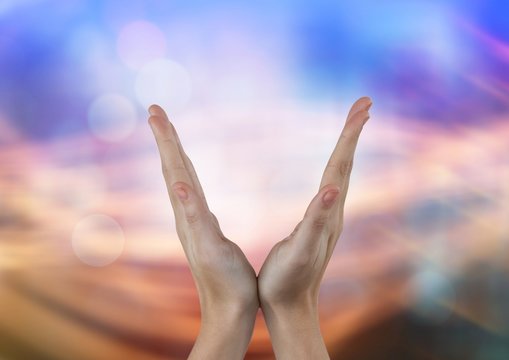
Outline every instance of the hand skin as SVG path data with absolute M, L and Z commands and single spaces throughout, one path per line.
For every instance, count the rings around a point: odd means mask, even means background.
M 210 211 L 194 168 L 183 148 L 176 132 L 163 109 L 155 104 L 149 108 L 149 123 L 155 136 L 161 159 L 163 173 L 174 212 L 178 235 L 189 263 L 199 296 L 202 317 L 200 332 L 188 359 L 243 359 L 252 334 L 256 315 L 259 306 L 256 273 L 239 247 L 224 236 L 215 217 Z
M 370 98 L 364 97 L 356 101 L 350 111 L 339 139 L 323 174 L 320 189 L 309 205 L 303 219 L 289 236 L 275 245 L 262 266 L 258 277 L 239 247 L 224 236 L 214 215 L 210 212 L 192 163 L 184 152 L 176 131 L 162 108 L 153 104 L 149 109 L 149 123 L 154 133 L 161 157 L 163 172 L 174 212 L 179 236 L 198 290 L 202 315 L 202 325 L 189 359 L 243 359 L 252 334 L 257 310 L 261 305 L 277 359 L 330 359 L 319 328 L 318 309 L 318 294 L 322 278 L 337 241 L 342 231 L 344 208 L 356 145 L 363 126 L 369 118 Z
M 289 236 L 275 245 L 262 266 L 258 278 L 258 287 L 261 306 L 270 334 L 275 354 L 278 359 L 330 359 L 320 332 L 318 313 L 318 297 L 321 280 L 343 227 L 344 206 L 352 168 L 355 149 L 363 126 L 369 118 L 368 111 L 372 103 L 369 98 L 365 97 L 356 101 L 351 109 L 340 137 L 324 171 L 319 190 L 309 205 L 303 219 Z

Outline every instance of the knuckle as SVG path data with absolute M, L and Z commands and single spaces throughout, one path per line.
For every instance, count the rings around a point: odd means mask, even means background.
M 327 168 L 333 169 L 334 171 L 340 175 L 340 176 L 345 177 L 351 173 L 353 166 L 353 160 L 343 160 L 336 163 L 332 163 L 332 162 L 327 164 Z
M 184 164 L 179 162 L 180 163 L 177 163 L 173 166 L 171 167 L 175 170 L 182 171 L 180 170 L 185 171 L 186 171 L 186 168 Z
M 162 171 L 164 175 L 169 175 L 177 171 L 186 171 L 184 164 L 180 163 L 175 164 L 170 166 L 170 165 L 165 162 L 163 162 L 161 168 L 162 166 Z
M 346 161 L 341 161 L 339 164 L 338 169 L 340 176 L 345 177 L 351 173 L 353 166 L 353 160 L 344 160 Z
M 195 212 L 186 212 L 185 217 L 186 223 L 187 223 L 192 226 L 196 226 L 199 222 L 200 218 L 199 214 Z
M 353 167 L 353 160 L 342 160 L 338 162 L 329 162 L 326 167 L 330 169 L 332 169 L 336 172 L 340 174 L 339 175 L 344 177 L 351 173 L 351 171 Z
M 333 169 L 337 168 L 337 164 L 336 163 L 332 158 L 331 160 L 329 160 L 326 166 L 328 168 Z
M 351 140 L 352 136 L 350 132 L 348 131 L 343 131 L 340 135 L 340 139 L 346 141 L 347 141 Z
M 176 143 L 175 139 L 171 136 L 171 133 L 166 133 L 160 140 L 162 144 L 175 145 L 176 145 Z
M 328 222 L 328 217 L 323 215 L 319 216 L 318 216 L 312 219 L 312 224 L 313 228 L 320 230 L 325 228 Z
M 345 127 L 340 135 L 340 139 L 350 142 L 355 142 L 359 138 L 362 127 L 357 127 L 351 124 L 350 124 Z

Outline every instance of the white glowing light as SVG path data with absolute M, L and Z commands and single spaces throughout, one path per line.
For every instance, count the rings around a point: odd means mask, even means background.
M 414 308 L 415 312 L 422 318 L 428 322 L 436 323 L 440 323 L 444 321 L 449 317 L 450 313 L 449 307 L 451 306 L 450 302 L 454 301 L 455 293 L 451 281 L 439 273 L 433 270 L 424 270 L 415 275 L 412 282 L 416 297 Z
M 88 116 L 88 120 L 90 129 L 95 136 L 103 140 L 113 142 L 123 140 L 133 132 L 136 122 L 136 110 L 130 101 L 126 98 L 120 95 L 114 94 L 105 94 L 95 99 L 89 107 Z
M 108 216 L 100 214 L 94 214 L 81 219 L 75 226 L 72 236 L 72 247 L 75 254 L 82 262 L 91 266 L 99 267 L 108 265 L 115 261 L 123 251 L 125 239 L 123 231 L 121 227 L 115 220 Z
M 146 64 L 139 72 L 136 80 L 135 91 L 138 99 L 144 108 L 156 103 L 169 110 L 179 108 L 186 104 L 189 100 L 191 95 L 191 80 L 188 71 L 181 65 L 173 61 L 166 59 L 157 59 Z
M 117 51 L 119 56 L 126 66 L 133 69 L 139 69 L 149 61 L 163 57 L 166 51 L 166 41 L 165 36 L 161 30 L 155 25 L 147 21 L 136 21 L 128 24 L 121 30 L 117 40 Z

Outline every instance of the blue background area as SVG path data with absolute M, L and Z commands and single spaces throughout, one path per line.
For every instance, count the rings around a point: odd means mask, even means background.
M 81 46 L 70 43 L 74 32 L 83 25 L 95 28 L 114 43 L 115 32 L 110 19 L 120 22 L 142 17 L 161 25 L 181 18 L 199 28 L 200 23 L 194 21 L 221 11 L 235 21 L 229 30 L 234 34 L 239 15 L 260 32 L 260 42 L 271 34 L 280 35 L 294 45 L 291 51 L 283 54 L 289 74 L 296 80 L 293 96 L 306 101 L 333 100 L 351 91 L 369 94 L 376 98 L 381 109 L 385 106 L 396 114 L 447 125 L 453 123 L 482 123 L 488 117 L 505 109 L 506 103 L 465 80 L 461 74 L 478 74 L 488 80 L 509 81 L 508 59 L 498 57 L 461 25 L 459 20 L 473 23 L 501 41 L 509 39 L 508 2 L 498 1 L 365 1 L 351 2 L 327 1 L 294 1 L 243 3 L 228 1 L 193 1 L 187 2 L 141 1 L 63 1 L 7 2 L 0 14 L 0 109 L 16 121 L 16 127 L 35 138 L 49 138 L 83 130 L 86 125 L 86 109 L 95 94 L 87 90 L 86 83 L 89 75 L 78 58 L 70 56 L 68 46 Z M 451 52 L 451 59 L 441 58 L 438 50 L 433 50 L 434 33 L 449 37 L 440 39 L 444 48 Z M 214 39 L 214 27 L 207 27 L 208 35 Z M 443 30 L 435 30 L 438 24 Z

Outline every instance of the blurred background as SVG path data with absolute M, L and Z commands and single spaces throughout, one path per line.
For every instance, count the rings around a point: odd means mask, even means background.
M 509 359 L 509 3 L 504 1 L 456 0 L 263 1 L 18 0 L 0 0 L 0 359 L 6 359 L 185 359 L 199 330 L 200 316 L 197 295 L 175 229 L 173 215 L 163 180 L 158 152 L 147 122 L 147 106 L 157 102 L 167 110 L 200 177 L 210 205 L 227 237 L 240 244 L 257 271 L 272 246 L 292 232 L 318 188 L 324 167 L 340 133 L 351 103 L 365 94 L 374 99 L 370 119 L 359 142 L 345 211 L 345 228 L 326 273 L 320 295 L 321 328 L 332 359 Z M 246 359 L 274 359 L 267 330 L 260 314 Z

